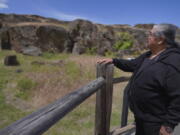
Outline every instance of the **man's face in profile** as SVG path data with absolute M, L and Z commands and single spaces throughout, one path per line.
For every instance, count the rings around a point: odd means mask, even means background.
M 147 42 L 147 47 L 150 49 L 155 47 L 155 45 L 156 47 L 159 41 L 159 39 L 155 34 L 156 30 L 154 27 L 153 29 L 149 31 L 148 36 L 148 42 L 147 40 L 148 44 Z

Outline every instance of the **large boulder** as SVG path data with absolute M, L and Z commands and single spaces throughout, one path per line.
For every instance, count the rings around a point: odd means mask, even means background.
M 46 26 L 40 26 L 37 30 L 36 34 L 38 39 L 37 46 L 43 50 L 43 51 L 58 52 L 63 52 L 65 49 L 68 50 L 66 47 L 70 46 L 71 42 L 69 40 L 68 34 L 67 30 L 62 27 L 52 26 L 48 26 L 48 25 Z
M 67 30 L 62 27 L 57 26 L 43 25 L 42 26 L 36 25 L 17 25 L 19 26 L 14 26 L 5 28 L 5 29 L 0 32 L 0 43 L 1 49 L 11 49 L 15 50 L 24 54 L 33 55 L 39 55 L 43 52 L 40 51 L 60 52 L 66 51 L 65 52 L 71 51 L 69 46 L 72 46 L 70 41 L 69 38 Z
M 7 56 L 6 56 L 4 60 L 4 64 L 7 66 L 16 66 L 20 64 L 17 59 L 16 55 L 9 55 Z
M 37 41 L 38 39 L 36 35 L 37 26 L 29 25 L 27 26 L 16 26 L 8 28 L 7 31 L 9 38 L 8 37 L 9 41 L 9 45 L 10 44 L 12 49 L 17 51 L 18 52 L 22 52 L 22 49 L 30 46 L 36 46 Z
M 89 21 L 79 20 L 79 19 L 74 21 L 69 24 L 69 32 L 70 38 L 73 43 L 74 46 L 71 47 L 73 47 L 72 49 L 72 53 L 79 54 L 84 53 L 86 52 L 86 48 L 91 48 L 93 46 L 92 43 L 92 39 L 93 33 L 94 35 L 97 31 L 97 27 Z
M 23 47 L 21 50 L 22 53 L 26 55 L 34 56 L 38 56 L 42 55 L 42 52 L 40 48 L 33 46 L 29 46 L 27 47 Z
M 108 28 L 103 25 L 101 25 L 95 24 L 89 21 L 79 19 L 69 23 L 69 32 L 70 38 L 73 44 L 72 53 L 79 54 L 85 53 L 89 50 L 94 51 L 94 53 L 97 53 L 101 55 L 104 55 L 107 50 L 112 50 L 113 40 L 113 36 L 112 31 L 108 31 Z

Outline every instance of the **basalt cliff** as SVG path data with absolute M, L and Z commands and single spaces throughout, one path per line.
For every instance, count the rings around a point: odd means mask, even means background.
M 72 21 L 63 21 L 50 18 L 47 18 L 35 15 L 27 15 L 5 14 L 0 14 L 0 49 L 9 49 L 14 50 L 21 53 L 32 55 L 41 55 L 42 52 L 62 52 L 78 54 L 88 53 L 92 53 L 101 55 L 105 55 L 107 53 L 114 53 L 118 54 L 125 53 L 138 52 L 146 48 L 147 38 L 147 33 L 153 26 L 153 24 L 138 24 L 134 26 L 118 24 L 114 25 L 97 24 L 87 20 L 83 20 L 79 19 Z M 178 41 L 180 38 L 180 30 L 178 30 L 177 37 Z

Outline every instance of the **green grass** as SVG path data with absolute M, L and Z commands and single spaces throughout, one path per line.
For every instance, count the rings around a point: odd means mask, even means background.
M 30 113 L 29 111 L 16 108 L 16 106 L 6 103 L 6 96 L 9 92 L 9 94 L 14 94 L 14 99 L 19 98 L 27 102 L 31 100 L 34 90 L 44 84 L 40 82 L 33 80 L 33 77 L 29 77 L 28 75 L 35 74 L 47 74 L 49 75 L 58 73 L 58 75 L 50 80 L 50 76 L 47 76 L 52 85 L 57 85 L 55 84 L 61 83 L 65 87 L 71 89 L 74 83 L 80 82 L 86 79 L 91 80 L 95 78 L 95 70 L 93 73 L 90 69 L 81 68 L 78 64 L 73 61 L 69 61 L 69 58 L 74 56 L 69 54 L 58 54 L 45 52 L 42 56 L 28 56 L 17 53 L 13 51 L 1 51 L 0 54 L 0 114 L 0 128 L 2 128 L 21 118 Z M 90 135 L 94 134 L 95 108 L 95 96 L 94 98 L 89 99 L 76 108 L 60 121 L 50 128 L 44 135 L 60 135 L 58 134 L 67 135 Z M 19 66 L 4 66 L 3 61 L 4 57 L 8 55 L 13 55 L 11 54 L 15 54 L 20 64 Z M 117 107 L 113 107 L 111 125 L 112 127 L 119 126 L 120 122 L 120 113 L 121 109 Z M 60 66 L 51 64 L 46 64 L 54 62 L 62 59 L 64 63 Z M 121 73 L 120 74 L 119 69 L 115 68 L 114 73 L 114 77 L 120 77 Z M 122 97 L 118 96 L 118 102 L 112 103 L 116 106 L 120 106 L 122 103 L 120 102 Z M 14 88 L 8 88 L 8 84 L 15 84 Z M 31 64 L 34 62 L 41 62 L 45 64 Z M 105 57 L 112 57 L 113 54 L 109 54 Z M 44 78 L 43 83 L 46 83 L 46 78 Z M 15 72 L 20 69 L 23 72 Z M 61 71 L 62 75 L 58 76 Z M 81 57 L 88 55 L 86 54 Z M 132 121 L 132 119 L 129 120 Z
M 58 60 L 63 59 L 67 59 L 69 55 L 65 53 L 60 53 L 62 54 L 48 52 L 43 52 L 42 56 L 43 58 L 52 60 L 53 58 L 53 60 L 58 59 Z
M 83 134 L 89 135 L 94 133 L 95 109 L 95 105 L 91 103 L 87 102 L 85 103 L 83 103 L 80 105 L 78 107 L 68 114 L 61 120 L 48 130 L 44 135 L 57 135 L 61 134 L 66 135 L 75 135 L 79 134 L 80 135 L 85 135 Z
M 0 128 L 4 128 L 6 126 L 19 119 L 23 117 L 28 114 L 30 113 L 28 112 L 23 112 L 22 110 L 18 109 L 15 107 L 9 104 L 4 103 L 4 101 L 2 101 L 2 92 L 0 95 L 1 95 L 0 98 L 1 98 L 0 105 L 0 111 L 1 109 L 0 113 L 0 117 L 1 115 L 0 120 Z
M 74 62 L 71 61 L 67 63 L 67 65 L 66 63 L 64 67 L 66 75 L 70 77 L 71 78 L 73 79 L 71 80 L 76 80 L 77 78 L 78 76 L 79 78 L 80 73 L 80 69 L 78 65 Z
M 3 91 L 3 90 L 5 87 L 8 81 L 7 75 L 5 78 L 5 74 L 9 73 L 7 71 L 3 73 L 1 69 L 1 75 L 2 75 L 4 76 L 1 76 L 0 85 L 0 117 L 1 115 L 0 120 L 0 128 L 4 128 L 6 126 L 19 119 L 28 114 L 30 112 L 25 112 L 21 110 L 20 110 L 15 107 L 11 105 L 6 103 L 5 98 Z
M 35 88 L 38 84 L 31 79 L 26 76 L 27 73 L 36 72 L 42 72 L 40 73 L 47 72 L 54 72 L 58 70 L 58 67 L 49 65 L 44 65 L 46 66 L 40 65 L 41 66 L 37 65 L 30 64 L 34 61 L 44 61 L 62 59 L 67 58 L 67 55 L 63 54 L 55 54 L 50 57 L 47 57 L 48 54 L 42 57 L 30 56 L 24 55 L 17 53 L 14 51 L 4 51 L 4 50 L 0 52 L 0 102 L 0 128 L 2 128 L 19 119 L 29 113 L 25 109 L 24 111 L 16 108 L 17 107 L 6 103 L 6 98 L 4 93 L 6 92 L 15 93 L 14 95 L 15 97 L 13 98 L 19 98 L 25 100 L 31 98 L 31 93 L 33 88 Z M 21 64 L 18 66 L 5 66 L 4 63 L 4 58 L 9 55 L 16 55 L 18 60 Z M 15 83 L 16 85 L 17 86 L 13 89 L 7 90 L 7 84 L 12 84 L 10 83 Z M 19 73 L 15 71 L 19 70 L 19 68 L 22 72 Z

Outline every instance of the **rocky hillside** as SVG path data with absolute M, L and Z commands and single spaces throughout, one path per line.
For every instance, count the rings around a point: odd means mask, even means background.
M 49 18 L 45 18 L 40 16 L 34 15 L 27 15 L 5 14 L 0 14 L 0 43 L 1 49 L 10 49 L 15 50 L 22 53 L 32 55 L 40 55 L 43 51 L 54 52 L 65 52 L 77 54 L 88 53 L 95 54 L 104 55 L 112 53 L 120 54 L 125 52 L 140 51 L 145 48 L 146 41 L 147 37 L 146 34 L 147 30 L 152 28 L 153 24 L 139 24 L 134 26 L 124 25 L 108 25 L 96 24 L 92 22 L 85 20 L 75 20 L 70 22 L 66 21 L 60 21 L 55 19 Z M 180 39 L 180 31 L 178 37 Z

